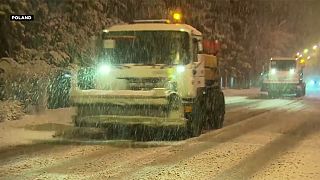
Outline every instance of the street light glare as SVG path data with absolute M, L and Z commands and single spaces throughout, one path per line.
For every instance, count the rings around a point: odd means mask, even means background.
M 308 49 L 304 49 L 304 53 L 306 54 L 310 51 Z
M 316 45 L 315 45 L 313 46 L 313 50 L 315 50 L 319 47 Z
M 173 15 L 174 20 L 180 21 L 182 18 L 182 14 L 181 13 L 175 12 Z

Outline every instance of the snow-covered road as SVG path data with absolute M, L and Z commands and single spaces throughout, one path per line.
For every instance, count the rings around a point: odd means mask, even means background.
M 69 129 L 73 109 L 65 109 L 49 111 L 39 116 L 28 116 L 22 121 L 0 123 L 0 179 L 320 179 L 320 157 L 318 153 L 320 148 L 320 99 L 307 97 L 299 99 L 294 98 L 274 99 L 262 99 L 258 97 L 258 90 L 226 90 L 227 114 L 224 128 L 204 133 L 199 137 L 189 139 L 181 141 L 157 142 L 107 141 L 75 141 L 52 138 L 55 130 L 60 129 Z

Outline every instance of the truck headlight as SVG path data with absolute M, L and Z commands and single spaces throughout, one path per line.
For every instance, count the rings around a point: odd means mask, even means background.
M 310 83 L 310 85 L 315 85 L 317 83 L 313 80 L 311 80 Z
M 106 74 L 110 73 L 111 69 L 110 65 L 104 64 L 100 65 L 98 68 L 98 72 L 101 74 Z
M 178 73 L 180 73 L 184 72 L 186 68 L 184 68 L 186 67 L 182 65 L 178 65 L 176 69 Z
M 295 69 L 291 68 L 289 71 L 290 74 L 294 74 L 295 73 Z
M 271 70 L 271 74 L 276 74 L 276 69 L 274 68 L 272 69 Z
M 65 78 L 70 78 L 71 76 L 71 75 L 67 73 L 63 75 Z

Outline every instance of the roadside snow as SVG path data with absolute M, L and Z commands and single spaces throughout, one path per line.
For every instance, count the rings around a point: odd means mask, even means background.
M 24 114 L 23 108 L 21 103 L 18 101 L 0 101 L 0 122 L 6 121 L 17 120 L 21 118 Z
M 0 123 L 0 149 L 5 147 L 18 145 L 29 144 L 34 143 L 34 141 L 47 140 L 52 139 L 55 132 L 54 126 L 60 125 L 71 126 L 72 120 L 71 116 L 74 114 L 74 109 L 70 108 L 63 109 L 48 110 L 41 114 L 29 115 L 25 115 L 21 120 L 17 121 L 7 121 Z M 33 126 L 37 126 L 42 125 L 42 129 L 32 128 Z
M 260 89 L 258 88 L 253 88 L 251 89 L 223 89 L 223 90 L 225 97 L 225 102 L 226 104 L 241 103 L 255 100 L 251 98 L 253 98 L 258 97 L 260 93 Z
M 249 89 L 223 89 L 224 95 L 227 96 L 250 96 L 248 97 L 256 96 L 260 94 L 260 88 L 251 88 Z

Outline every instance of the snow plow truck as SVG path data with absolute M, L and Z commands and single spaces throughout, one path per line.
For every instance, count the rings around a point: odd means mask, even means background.
M 74 121 L 76 126 L 85 127 L 95 127 L 113 129 L 125 127 L 135 135 L 138 129 L 143 130 L 154 127 L 171 128 L 178 130 L 183 129 L 188 136 L 199 136 L 202 130 L 206 129 L 221 128 L 224 120 L 225 108 L 224 95 L 220 87 L 220 78 L 217 58 L 213 53 L 210 41 L 203 42 L 202 33 L 190 25 L 173 23 L 167 20 L 140 20 L 127 24 L 115 25 L 102 31 L 99 55 L 96 63 L 89 67 L 78 68 L 72 77 L 71 100 L 77 111 Z
M 298 97 L 304 96 L 306 91 L 306 85 L 305 85 L 303 72 L 304 64 L 300 63 L 299 59 L 295 58 L 287 57 L 275 57 L 270 59 L 268 71 L 263 81 L 262 91 L 267 91 L 270 98 L 277 97 L 284 95 L 289 95 L 293 94 Z

